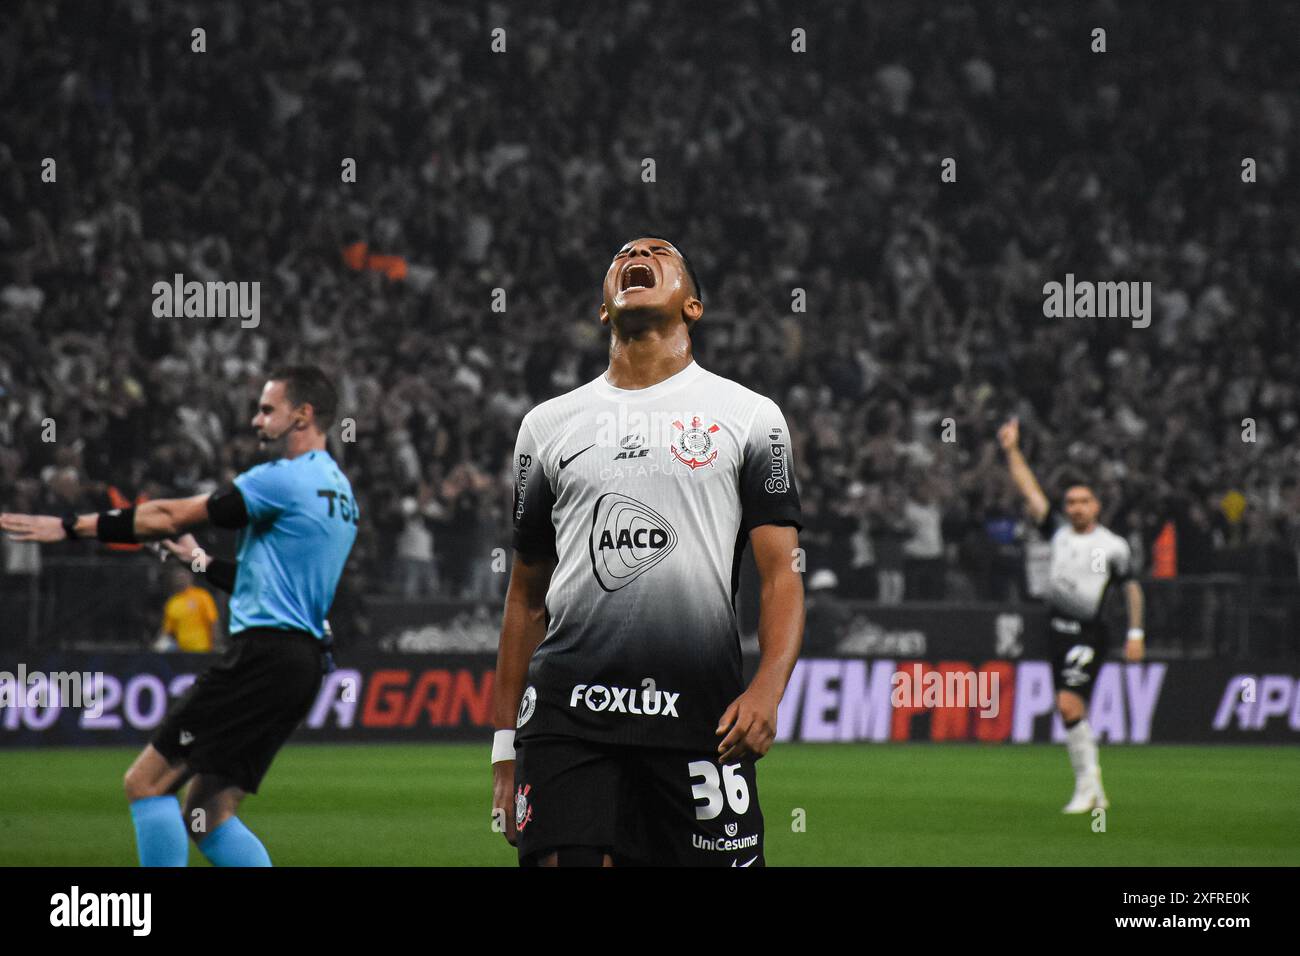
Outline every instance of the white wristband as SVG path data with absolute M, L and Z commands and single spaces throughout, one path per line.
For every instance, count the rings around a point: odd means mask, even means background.
M 1127 640 L 1133 640 L 1140 641 L 1144 640 L 1145 634 L 1144 629 L 1134 627 L 1127 630 Z
M 515 760 L 515 752 L 514 745 L 515 731 L 504 729 L 495 731 L 493 742 L 491 762 L 494 764 L 499 762 Z

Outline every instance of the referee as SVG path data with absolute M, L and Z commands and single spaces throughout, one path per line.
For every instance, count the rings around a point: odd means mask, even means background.
M 1109 806 L 1101 781 L 1097 745 L 1087 719 L 1087 708 L 1109 641 L 1101 611 L 1112 582 L 1123 581 L 1129 624 L 1124 655 L 1129 662 L 1141 661 L 1144 655 L 1143 594 L 1133 575 L 1133 562 L 1128 542 L 1099 524 L 1100 504 L 1090 485 L 1078 481 L 1065 489 L 1064 515 L 1053 513 L 1047 499 L 1019 448 L 1019 422 L 1014 418 L 999 428 L 998 439 L 1005 453 L 1011 478 L 1024 498 L 1031 517 L 1050 542 L 1050 576 L 1047 597 L 1054 680 L 1059 713 L 1066 729 L 1066 742 L 1075 778 L 1075 791 L 1062 812 L 1077 815 Z
M 188 858 L 187 831 L 203 854 L 216 866 L 270 866 L 270 857 L 260 841 L 235 815 L 244 795 L 256 792 L 276 753 L 308 712 L 318 693 L 327 659 L 325 618 L 357 532 L 358 510 L 349 482 L 326 449 L 326 432 L 338 405 L 334 388 L 318 368 L 292 365 L 273 372 L 263 388 L 252 424 L 269 459 L 237 476 L 231 484 L 214 493 L 180 499 L 162 499 L 97 514 L 54 516 L 0 514 L 0 527 L 15 540 L 44 543 L 89 537 L 114 544 L 174 538 L 203 523 L 238 530 L 237 561 L 208 560 L 206 573 L 214 585 L 230 590 L 231 649 L 199 678 L 171 710 L 153 738 L 126 773 L 124 780 L 142 866 L 185 866 Z M 188 781 L 184 817 L 176 795 Z

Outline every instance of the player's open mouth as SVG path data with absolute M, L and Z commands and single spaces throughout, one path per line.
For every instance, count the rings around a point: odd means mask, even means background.
M 620 291 L 627 291 L 638 288 L 648 289 L 655 287 L 655 273 L 647 264 L 632 263 L 625 267 L 621 276 Z

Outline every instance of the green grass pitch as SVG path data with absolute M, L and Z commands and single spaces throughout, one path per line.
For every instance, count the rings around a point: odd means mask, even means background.
M 759 786 L 766 820 L 768 865 L 1281 865 L 1300 866 L 1300 749 L 1290 747 L 1101 747 L 1110 807 L 1103 832 L 1095 832 L 1092 817 L 1059 814 L 1073 783 L 1062 746 L 884 745 L 778 745 L 760 765 Z M 247 800 L 240 815 L 262 838 L 277 865 L 514 865 L 514 852 L 490 826 L 487 745 L 291 745 L 282 752 L 258 795 Z M 120 783 L 133 749 L 0 750 L 0 865 L 134 866 L 134 840 Z M 191 847 L 191 863 L 206 865 Z M 795 827 L 801 809 L 804 829 Z

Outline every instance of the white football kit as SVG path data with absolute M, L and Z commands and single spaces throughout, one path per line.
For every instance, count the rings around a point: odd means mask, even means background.
M 693 363 L 667 379 L 639 391 L 616 388 L 602 376 L 530 410 L 521 423 L 514 458 L 515 481 L 514 548 L 524 556 L 552 557 L 557 561 L 546 597 L 547 633 L 531 660 L 518 719 L 519 741 L 542 735 L 561 735 L 606 742 L 708 750 L 716 747 L 715 726 L 727 706 L 744 690 L 734 602 L 741 557 L 751 528 L 764 524 L 800 525 L 800 511 L 786 422 L 775 402 Z

